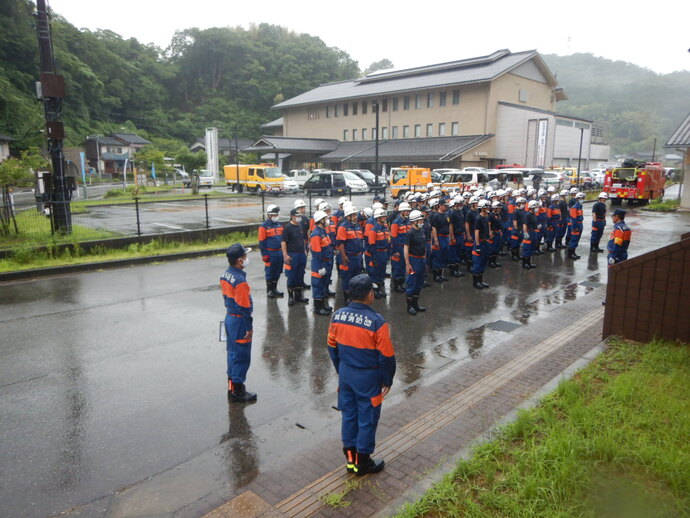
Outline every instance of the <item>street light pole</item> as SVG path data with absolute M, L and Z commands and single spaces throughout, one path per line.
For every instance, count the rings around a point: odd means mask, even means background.
M 379 105 L 378 101 L 373 101 L 372 106 L 375 113 L 375 165 L 374 169 L 375 179 L 375 183 L 378 187 L 379 179 Z
M 578 162 L 577 175 L 576 184 L 579 189 L 580 183 L 581 160 L 582 154 L 583 136 L 584 132 L 584 128 L 580 128 L 581 133 L 580 140 L 579 151 Z

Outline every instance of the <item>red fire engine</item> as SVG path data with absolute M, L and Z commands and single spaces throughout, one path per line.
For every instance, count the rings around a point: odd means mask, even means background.
M 613 205 L 620 205 L 623 200 L 628 200 L 628 204 L 634 203 L 645 204 L 652 200 L 662 197 L 664 193 L 665 177 L 665 171 L 660 163 L 625 161 L 621 167 L 608 169 L 606 173 L 603 191 L 607 193 Z

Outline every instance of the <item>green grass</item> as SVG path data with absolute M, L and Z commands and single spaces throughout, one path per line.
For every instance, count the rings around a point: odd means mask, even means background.
M 134 243 L 125 248 L 113 250 L 98 247 L 87 252 L 80 247 L 78 243 L 73 243 L 71 247 L 61 252 L 57 252 L 53 245 L 48 247 L 48 252 L 36 252 L 33 247 L 23 246 L 14 251 L 10 258 L 0 260 L 0 272 L 20 271 L 28 269 L 52 267 L 99 262 L 140 257 L 156 256 L 168 254 L 224 248 L 235 242 L 240 242 L 246 245 L 256 243 L 258 239 L 257 232 L 247 234 L 239 232 L 221 236 L 207 242 L 194 242 L 188 243 L 154 240 L 145 244 Z
M 608 350 L 571 380 L 565 381 L 536 408 L 521 412 L 515 421 L 501 430 L 499 438 L 476 448 L 471 458 L 464 461 L 416 503 L 405 506 L 398 516 L 407 518 L 414 517 L 616 517 L 637 518 L 690 516 L 690 360 L 690 348 L 686 345 L 658 342 L 639 344 L 612 340 Z
M 680 205 L 680 201 L 676 199 L 677 200 L 663 200 L 659 199 L 651 202 L 642 210 L 665 212 L 671 212 L 676 210 Z
M 344 508 L 350 506 L 352 502 L 344 499 L 346 495 L 355 490 L 360 488 L 362 484 L 361 480 L 354 479 L 346 482 L 344 490 L 340 492 L 334 492 L 323 495 L 319 497 L 324 503 L 326 505 L 334 509 Z

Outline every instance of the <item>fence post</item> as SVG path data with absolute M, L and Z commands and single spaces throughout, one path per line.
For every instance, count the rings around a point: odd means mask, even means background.
M 312 213 L 312 192 L 310 189 L 307 194 L 308 195 L 309 205 L 309 211 L 311 215 Z
M 136 219 L 137 231 L 137 236 L 141 236 L 140 222 L 139 205 L 139 197 L 134 197 L 135 203 Z
M 266 219 L 265 206 L 264 190 L 262 189 L 260 189 L 261 196 L 262 214 L 262 221 Z
M 208 204 L 208 198 L 209 194 L 204 194 L 205 209 L 206 225 L 206 227 L 207 231 L 210 227 L 209 223 Z

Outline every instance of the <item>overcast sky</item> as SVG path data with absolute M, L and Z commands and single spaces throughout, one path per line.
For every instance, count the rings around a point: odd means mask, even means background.
M 48 0 L 50 7 L 78 28 L 111 30 L 127 38 L 131 37 L 166 48 L 176 30 L 242 25 L 266 22 L 319 37 L 329 46 L 345 50 L 364 70 L 373 62 L 388 57 L 398 69 L 486 55 L 505 47 L 513 52 L 536 49 L 541 53 L 565 55 L 578 52 L 586 52 L 609 59 L 626 61 L 662 73 L 690 69 L 690 40 L 687 29 L 690 7 L 686 0 L 663 0 L 647 2 L 600 0 L 561 1 L 555 0 L 530 0 L 456 1 L 390 2 L 379 0 L 314 1 L 310 0 L 267 0 L 252 2 L 232 0 L 197 0 L 184 2 L 172 0 L 120 0 L 113 2 L 86 0 Z

